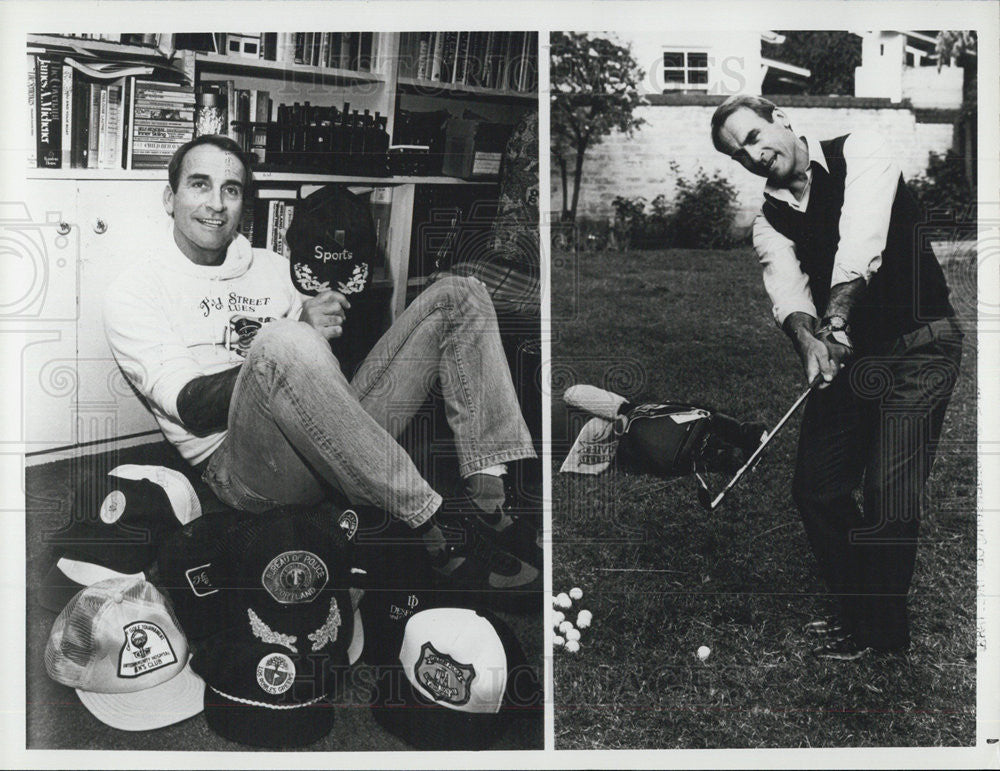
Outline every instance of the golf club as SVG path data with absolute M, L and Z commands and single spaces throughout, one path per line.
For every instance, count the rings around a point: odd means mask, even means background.
M 804 402 L 809 395 L 823 380 L 821 376 L 813 380 L 778 422 L 772 430 L 767 433 L 764 439 L 743 465 L 719 493 L 713 498 L 706 482 L 699 472 L 695 470 L 695 476 L 699 485 L 697 492 L 698 500 L 702 507 L 710 511 L 717 508 L 731 489 L 735 486 L 742 476 L 755 465 L 767 446 L 794 413 Z

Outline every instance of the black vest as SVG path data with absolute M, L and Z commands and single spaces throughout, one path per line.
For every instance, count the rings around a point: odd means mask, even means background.
M 900 175 L 891 211 L 889 230 L 880 268 L 873 274 L 863 298 L 851 312 L 852 339 L 859 350 L 868 352 L 884 350 L 891 341 L 930 321 L 953 315 L 945 279 L 926 237 L 921 237 L 918 227 L 923 221 L 922 210 Z M 809 204 L 804 212 L 795 211 L 786 203 L 767 195 L 761 212 L 775 229 L 795 243 L 797 257 L 803 271 L 808 276 L 811 293 L 818 312 L 823 316 L 828 302 L 834 259 L 839 243 L 839 223 L 843 204 L 847 165 L 843 155 L 847 135 L 820 143 L 829 168 L 829 173 L 818 164 L 813 164 Z

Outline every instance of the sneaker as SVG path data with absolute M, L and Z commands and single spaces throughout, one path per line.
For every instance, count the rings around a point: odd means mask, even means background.
M 503 506 L 492 514 L 485 513 L 477 515 L 477 522 L 483 530 L 499 547 L 540 570 L 543 564 L 543 554 L 541 540 L 541 517 L 540 504 L 520 494 L 514 483 L 506 476 L 504 480 L 505 501 Z
M 812 653 L 819 658 L 848 662 L 856 661 L 874 654 L 874 649 L 870 647 L 860 647 L 849 634 L 831 640 L 813 649 Z
M 432 568 L 440 584 L 447 588 L 471 593 L 492 604 L 505 605 L 517 604 L 526 594 L 542 592 L 542 580 L 540 570 L 501 548 L 494 542 L 474 514 L 451 518 L 441 517 L 440 521 L 448 542 L 445 548 L 432 557 Z

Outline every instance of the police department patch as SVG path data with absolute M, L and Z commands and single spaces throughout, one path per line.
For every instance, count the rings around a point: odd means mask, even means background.
M 274 600 L 282 604 L 308 603 L 314 600 L 327 584 L 329 577 L 327 566 L 318 556 L 311 552 L 303 550 L 295 550 L 281 553 L 269 562 L 262 574 L 262 585 Z
M 123 644 L 119 654 L 118 676 L 124 678 L 135 678 L 176 663 L 177 659 L 167 636 L 157 624 L 146 621 L 138 621 L 123 627 Z
M 471 685 L 476 675 L 474 667 L 470 664 L 461 664 L 450 656 L 437 651 L 430 642 L 425 642 L 421 648 L 420 656 L 414 666 L 414 673 L 417 682 L 437 701 L 456 706 L 464 705 L 469 701 L 471 694 Z
M 278 653 L 274 653 L 264 656 L 258 663 L 256 670 L 256 677 L 259 687 L 270 695 L 277 695 L 287 692 L 293 685 L 296 673 L 295 667 L 292 661 L 288 656 Z

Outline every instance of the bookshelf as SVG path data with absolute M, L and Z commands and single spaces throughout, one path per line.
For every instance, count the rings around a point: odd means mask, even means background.
M 26 210 L 42 235 L 39 253 L 51 257 L 50 284 L 37 302 L 44 325 L 24 356 L 25 444 L 44 463 L 47 449 L 87 445 L 97 452 L 107 448 L 107 440 L 138 435 L 155 442 L 160 436 L 153 419 L 123 380 L 105 342 L 100 312 L 104 290 L 117 274 L 143 253 L 143 244 L 170 237 L 170 223 L 161 204 L 167 169 L 63 167 L 26 169 Z M 392 144 L 412 144 L 401 135 L 400 115 L 432 114 L 458 120 L 473 112 L 480 120 L 513 125 L 537 103 L 537 88 L 521 91 L 498 82 L 497 87 L 420 78 L 403 72 L 400 44 L 405 33 L 375 32 L 367 70 L 247 57 L 208 51 L 178 50 L 169 59 L 170 41 L 161 35 L 145 45 L 47 34 L 27 35 L 27 54 L 94 62 L 146 64 L 193 91 L 232 81 L 233 88 L 269 92 L 268 123 L 276 120 L 279 106 L 307 103 L 327 109 L 379 112 Z M 419 240 L 419 225 L 413 221 L 429 196 L 481 196 L 497 189 L 494 176 L 463 177 L 444 173 L 440 172 L 395 174 L 339 173 L 296 163 L 258 166 L 253 172 L 262 198 L 305 194 L 321 184 L 343 183 L 356 192 L 378 194 L 387 213 L 386 273 L 373 283 L 391 294 L 390 313 L 393 318 L 428 280 L 421 261 L 411 254 Z M 70 381 L 58 376 L 71 371 Z

